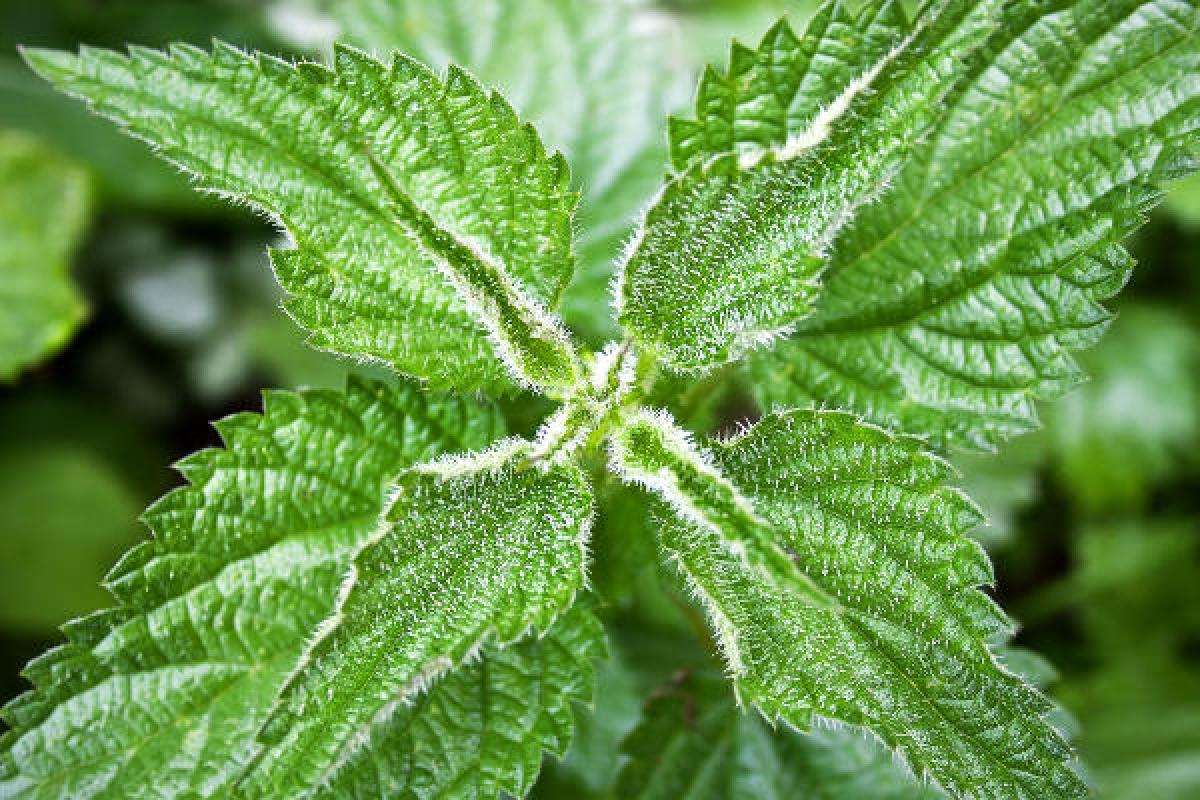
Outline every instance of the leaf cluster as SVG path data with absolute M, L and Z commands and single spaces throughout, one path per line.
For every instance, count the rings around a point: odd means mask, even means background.
M 344 390 L 267 394 L 262 414 L 237 414 L 217 424 L 225 447 L 199 452 L 177 465 L 189 482 L 146 511 L 155 538 L 130 549 L 104 581 L 117 604 L 65 627 L 68 643 L 29 664 L 32 690 L 5 708 L 0 793 L 23 797 L 488 797 L 529 792 L 545 752 L 564 753 L 572 729 L 570 703 L 588 699 L 605 636 L 585 596 L 596 508 L 622 483 L 667 569 L 695 600 L 732 681 L 733 699 L 702 677 L 669 685 L 628 740 L 622 796 L 667 797 L 693 782 L 706 797 L 791 796 L 814 787 L 889 796 L 1077 797 L 1086 791 L 1048 698 L 999 655 L 1014 626 L 983 589 L 994 581 L 989 559 L 970 533 L 982 518 L 944 457 L 949 448 L 987 449 L 1035 425 L 1034 398 L 1061 393 L 1081 377 L 1071 352 L 1096 340 L 1133 262 L 1119 244 L 1160 196 L 1158 184 L 1194 170 L 1200 117 L 1200 7 L 1190 0 L 932 1 L 910 20 L 899 3 L 881 0 L 856 11 L 829 2 L 799 34 L 782 21 L 754 49 L 735 44 L 727 71 L 704 72 L 693 117 L 670 123 L 670 173 L 612 264 L 614 321 L 576 335 L 561 310 L 584 245 L 574 230 L 583 187 L 504 96 L 453 64 L 438 72 L 399 52 L 384 59 L 338 44 L 329 63 L 293 62 L 231 46 L 24 51 L 31 67 L 188 173 L 199 188 L 264 214 L 289 236 L 270 256 L 289 313 L 315 347 L 394 370 L 406 382 L 353 382 Z M 748 376 L 762 417 L 730 436 L 696 436 L 676 401 L 727 375 Z M 497 402 L 538 396 L 555 408 L 531 436 L 509 435 Z M 640 161 L 588 156 L 589 179 Z M 679 766 L 700 747 L 706 769 L 685 776 Z M 876 738 L 909 772 L 882 765 Z M 615 328 L 617 339 L 593 350 L 588 343 Z M 603 191 L 582 207 L 604 214 Z

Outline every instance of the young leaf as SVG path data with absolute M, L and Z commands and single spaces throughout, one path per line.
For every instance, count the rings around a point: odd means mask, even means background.
M 810 310 L 824 262 L 819 241 L 821 222 L 810 219 L 834 213 L 834 209 L 806 191 L 814 182 L 807 174 L 810 164 L 774 163 L 744 172 L 732 156 L 696 167 L 670 183 L 652 205 L 621 269 L 616 289 L 619 322 L 643 346 L 680 371 L 706 369 L 735 358 L 756 346 L 774 339 Z M 801 215 L 805 206 L 811 207 L 812 215 Z
M 248 793 L 266 797 L 294 796 L 330 780 L 367 742 L 374 727 L 385 721 L 435 679 L 471 659 L 489 639 L 505 645 L 532 630 L 544 631 L 558 614 L 570 607 L 585 581 L 584 546 L 591 520 L 592 500 L 585 476 L 573 464 L 544 468 L 522 464 L 528 445 L 511 439 L 482 454 L 415 467 L 402 476 L 373 536 L 357 556 L 343 586 L 338 610 L 323 623 L 260 736 L 265 747 L 244 782 Z
M 762 141 L 698 158 L 670 183 L 646 217 L 643 229 L 631 246 L 617 290 L 619 317 L 638 339 L 678 369 L 698 369 L 726 361 L 790 331 L 813 308 L 818 277 L 839 231 L 882 192 L 936 119 L 936 109 L 953 84 L 946 76 L 987 31 L 980 24 L 965 24 L 957 13 L 933 14 L 909 31 L 898 11 L 876 17 L 877 26 L 863 23 L 872 48 L 862 55 L 863 67 L 807 119 L 778 142 Z M 754 54 L 735 48 L 734 62 L 752 59 Z M 771 65 L 787 75 L 788 66 Z
M 710 67 L 704 73 L 697 91 L 695 106 L 697 120 L 675 117 L 669 120 L 671 161 L 677 171 L 685 171 L 693 162 L 706 160 L 716 154 L 735 153 L 747 156 L 781 146 L 795 131 L 804 130 L 857 79 L 887 57 L 888 53 L 911 29 L 898 3 L 875 1 L 855 16 L 842 2 L 826 3 L 813 14 L 802 37 L 796 37 L 788 23 L 780 19 L 763 37 L 758 51 L 734 43 L 727 72 L 723 74 Z
M 619 777 L 617 796 L 626 800 L 672 800 L 683 797 L 717 800 L 792 800 L 796 798 L 870 798 L 874 800 L 929 800 L 945 796 L 931 786 L 921 785 L 872 738 L 839 725 L 826 725 L 802 734 L 783 728 L 772 729 L 759 717 L 739 711 L 724 684 L 706 676 L 686 675 L 653 693 L 638 726 L 626 739 L 621 748 L 628 759 Z
M 0 131 L 0 252 L 0 382 L 10 381 L 23 369 L 50 355 L 64 344 L 84 316 L 84 304 L 69 279 L 66 261 L 80 239 L 87 221 L 89 195 L 87 174 L 23 134 Z
M 998 665 L 988 646 L 1009 634 L 1008 620 L 977 587 L 992 580 L 987 556 L 964 532 L 979 522 L 979 513 L 965 496 L 942 486 L 951 470 L 944 461 L 920 451 L 916 439 L 898 438 L 843 413 L 794 412 L 773 415 L 706 455 L 660 418 L 631 419 L 614 450 L 615 467 L 663 498 L 663 545 L 708 611 L 742 699 L 798 727 L 808 728 L 815 714 L 868 728 L 903 756 L 919 775 L 931 777 L 954 795 L 1005 798 L 1074 797 L 1084 790 L 1068 763 L 1068 747 L 1043 716 L 1051 706 L 1038 692 Z M 758 519 L 758 530 L 750 529 L 750 512 Z
M 39 73 L 154 145 L 160 154 L 194 175 L 201 187 L 249 204 L 279 220 L 296 242 L 295 249 L 273 251 L 272 260 L 279 280 L 292 296 L 285 305 L 318 347 L 377 360 L 441 387 L 503 391 L 515 382 L 553 391 L 574 383 L 575 356 L 562 324 L 549 312 L 572 275 L 571 216 L 575 204 L 563 158 L 548 156 L 533 129 L 522 125 L 506 102 L 454 67 L 443 80 L 402 55 L 386 66 L 351 48 L 338 47 L 331 70 L 314 64 L 291 65 L 265 55 L 251 56 L 219 42 L 211 54 L 180 44 L 167 53 L 132 47 L 129 56 L 85 47 L 77 54 L 27 49 L 26 58 Z
M 1034 397 L 1059 394 L 1080 378 L 1070 351 L 1094 343 L 1109 316 L 1100 304 L 1123 285 L 1131 262 L 1119 244 L 1160 195 L 1157 184 L 1190 171 L 1196 162 L 1196 130 L 1200 122 L 1200 7 L 1186 0 L 1072 0 L 1066 3 L 969 1 L 935 3 L 918 18 L 955 35 L 959 43 L 947 48 L 956 66 L 939 74 L 946 98 L 932 107 L 937 119 L 880 198 L 860 211 L 831 244 L 820 298 L 789 340 L 754 360 L 755 391 L 764 407 L 805 403 L 853 409 L 878 422 L 932 437 L 939 443 L 984 449 L 1034 424 Z M 779 26 L 755 53 L 735 48 L 728 77 L 707 76 L 694 122 L 673 125 L 676 163 L 763 147 L 779 147 L 803 132 L 892 34 L 899 3 L 875 2 L 854 19 L 839 3 L 826 7 L 801 39 Z M 916 46 L 897 70 L 918 72 L 930 64 Z
M 618 335 L 609 310 L 607 289 L 615 261 L 638 215 L 660 185 L 667 153 L 662 118 L 687 96 L 689 78 L 672 46 L 674 29 L 663 14 L 653 18 L 627 3 L 591 0 L 333 0 L 328 11 L 350 41 L 380 54 L 397 49 L 439 69 L 451 61 L 471 70 L 484 84 L 498 88 L 525 119 L 533 121 L 546 144 L 561 150 L 571 163 L 573 181 L 581 196 L 578 219 L 578 271 L 562 300 L 562 315 L 578 331 L 597 340 Z
M 383 797 L 405 800 L 435 796 L 473 797 L 526 796 L 539 772 L 544 751 L 562 756 L 571 737 L 573 724 L 572 703 L 591 702 L 595 660 L 604 653 L 604 637 L 600 622 L 578 604 L 556 621 L 545 637 L 531 636 L 507 647 L 486 646 L 479 660 L 452 672 L 371 732 L 369 741 L 341 769 L 328 786 L 315 793 L 320 800 L 376 800 Z
M 151 787 L 158 798 L 224 797 L 253 751 L 251 744 L 287 676 L 295 669 L 310 634 L 334 607 L 339 586 L 356 549 L 374 532 L 390 481 L 402 468 L 445 452 L 484 445 L 502 430 L 499 415 L 469 402 L 425 399 L 412 390 L 354 383 L 346 392 L 267 393 L 262 415 L 238 414 L 217 424 L 227 448 L 201 451 L 178 464 L 192 485 L 171 492 L 147 511 L 145 518 L 156 537 L 130 551 L 106 579 L 120 605 L 66 625 L 69 643 L 31 662 L 25 673 L 36 687 L 7 706 L 3 714 L 14 730 L 0 751 L 0 795 L 33 798 L 140 797 Z

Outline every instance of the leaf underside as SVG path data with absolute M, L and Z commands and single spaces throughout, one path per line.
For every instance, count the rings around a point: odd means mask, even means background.
M 911 67 L 897 59 L 897 70 L 927 68 L 921 52 L 941 48 L 954 66 L 941 74 L 946 93 L 933 122 L 881 196 L 861 210 L 833 241 L 814 310 L 786 341 L 752 359 L 754 390 L 764 408 L 811 404 L 855 410 L 873 421 L 932 438 L 938 444 L 983 450 L 1035 425 L 1034 398 L 1059 395 L 1081 379 L 1072 351 L 1095 342 L 1110 316 L 1101 304 L 1125 284 L 1132 262 L 1120 243 L 1160 197 L 1159 184 L 1192 171 L 1200 154 L 1200 8 L 1191 0 L 1021 0 L 1017 2 L 937 2 L 915 18 L 927 29 L 915 39 Z M 873 2 L 856 16 L 839 2 L 823 7 L 800 39 L 782 22 L 768 33 L 757 51 L 735 45 L 727 74 L 707 73 L 699 90 L 696 119 L 672 121 L 672 154 L 677 170 L 720 154 L 778 148 L 808 127 L 854 77 L 866 70 L 901 23 L 899 2 Z
M 532 335 L 550 348 L 562 345 L 560 331 L 536 330 L 573 275 L 571 220 L 576 201 L 563 158 L 547 155 L 534 129 L 521 123 L 501 96 L 488 93 L 463 71 L 452 67 L 443 79 L 402 55 L 387 66 L 351 48 L 338 47 L 332 69 L 309 63 L 292 65 L 266 55 L 249 55 L 218 41 L 211 54 L 187 45 L 174 45 L 168 53 L 133 47 L 128 55 L 85 47 L 78 54 L 28 49 L 24 56 L 40 74 L 153 145 L 158 153 L 192 174 L 200 187 L 248 204 L 283 223 L 296 247 L 271 253 L 277 278 L 291 296 L 284 305 L 317 347 L 381 362 L 440 388 L 505 392 L 531 376 L 510 374 L 502 360 L 517 339 Z M 476 270 L 465 278 L 459 268 L 465 253 Z

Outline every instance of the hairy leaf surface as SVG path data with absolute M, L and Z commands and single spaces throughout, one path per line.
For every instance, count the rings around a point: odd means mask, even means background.
M 265 748 L 245 781 L 251 793 L 266 797 L 292 796 L 308 787 L 322 785 L 365 745 L 375 727 L 384 722 L 431 681 L 472 658 L 487 641 L 513 642 L 530 630 L 543 631 L 584 586 L 584 544 L 591 521 L 592 497 L 584 476 L 573 464 L 544 469 L 522 465 L 526 446 L 513 439 L 483 453 L 414 468 L 398 479 L 392 501 L 366 547 L 355 558 L 336 613 L 324 622 L 261 735 Z
M 87 221 L 89 194 L 87 175 L 77 167 L 23 134 L 0 131 L 0 318 L 0 381 L 12 380 L 19 371 L 43 359 L 63 345 L 84 317 L 84 303 L 69 279 L 67 259 L 80 239 Z
M 830 246 L 829 262 L 814 312 L 799 323 L 792 338 L 754 361 L 755 390 L 764 406 L 810 404 L 853 409 L 878 422 L 968 448 L 985 448 L 1034 424 L 1034 398 L 1061 393 L 1080 379 L 1071 351 L 1094 342 L 1109 318 L 1101 303 L 1124 284 L 1132 262 L 1119 244 L 1160 196 L 1157 184 L 1190 171 L 1195 165 L 1200 108 L 1200 8 L 1189 0 L 1074 0 L 1070 2 L 935 2 L 916 19 L 946 33 L 955 65 L 941 75 L 946 98 L 935 106 L 935 122 L 877 201 L 862 208 Z M 695 120 L 674 123 L 672 146 L 677 167 L 724 153 L 778 147 L 802 132 L 877 55 L 899 24 L 898 3 L 870 3 L 857 18 L 838 2 L 823 8 L 802 38 L 781 24 L 755 50 L 735 49 L 728 75 L 706 75 Z M 915 46 L 912 60 L 897 60 L 898 73 L 930 66 Z
M 839 90 L 815 106 L 805 126 L 793 129 L 779 142 L 759 140 L 751 145 L 706 153 L 684 169 L 652 208 L 623 268 L 619 299 L 622 322 L 669 363 L 681 368 L 698 368 L 728 360 L 788 332 L 812 310 L 819 276 L 831 246 L 842 228 L 885 189 L 910 152 L 935 122 L 940 102 L 953 85 L 950 76 L 962 55 L 982 38 L 987 28 L 964 22 L 959 13 L 931 14 L 910 31 L 898 11 L 889 6 L 862 23 L 869 48 Z M 791 80 L 798 73 L 795 63 L 770 65 Z M 754 54 L 735 47 L 734 61 L 752 59 Z M 748 76 L 733 77 L 742 87 Z M 702 88 L 702 101 L 711 101 Z
M 572 275 L 571 214 L 576 204 L 563 158 L 548 156 L 532 127 L 522 125 L 507 103 L 455 67 L 443 80 L 407 57 L 398 56 L 387 66 L 351 48 L 338 48 L 333 69 L 313 64 L 291 65 L 266 55 L 251 56 L 219 42 L 210 53 L 179 44 L 167 53 L 132 47 L 129 56 L 84 47 L 78 55 L 30 49 L 25 56 L 41 74 L 154 145 L 160 154 L 193 174 L 200 185 L 276 217 L 296 242 L 295 249 L 275 250 L 271 258 L 281 285 L 292 295 L 285 305 L 318 347 L 377 360 L 441 387 L 503 391 L 514 381 L 552 390 L 572 383 L 575 357 L 562 326 L 550 311 Z
M 921 785 L 872 738 L 844 727 L 826 725 L 802 734 L 784 727 L 772 729 L 758 716 L 739 711 L 725 685 L 708 676 L 687 676 L 655 692 L 647 703 L 642 720 L 621 746 L 628 759 L 619 777 L 617 795 L 625 800 L 674 800 L 681 797 L 717 800 L 816 800 L 820 798 L 868 798 L 872 800 L 929 800 L 945 796 L 933 787 Z
M 339 771 L 328 787 L 314 795 L 322 800 L 365 800 L 443 797 L 490 799 L 507 794 L 521 798 L 532 788 L 545 752 L 561 756 L 570 740 L 573 726 L 572 704 L 591 702 L 595 660 L 605 652 L 602 626 L 589 611 L 577 605 L 561 617 L 544 637 L 531 636 L 507 647 L 487 645 L 478 660 L 451 673 L 397 712 L 386 724 L 373 730 L 369 741 Z
M 808 728 L 815 714 L 868 728 L 904 757 L 918 774 L 929 776 L 955 795 L 1006 798 L 1073 797 L 1084 787 L 1068 764 L 1069 749 L 1044 717 L 1050 704 L 1034 689 L 997 664 L 988 646 L 1007 637 L 1009 621 L 977 587 L 993 578 L 983 549 L 963 534 L 981 520 L 967 497 L 942 485 L 952 470 L 942 459 L 921 452 L 915 439 L 898 438 L 843 413 L 801 411 L 772 415 L 706 455 L 660 418 L 634 420 L 613 455 L 620 470 L 664 498 L 663 545 L 708 611 L 742 699 L 798 727 Z
M 31 662 L 25 673 L 36 687 L 4 708 L 4 717 L 14 728 L 0 755 L 0 794 L 25 798 L 169 798 L 225 796 L 235 776 L 253 752 L 252 743 L 284 680 L 295 668 L 314 629 L 330 613 L 352 555 L 375 529 L 390 480 L 406 466 L 450 450 L 483 446 L 502 430 L 498 415 L 469 402 L 425 399 L 411 390 L 356 383 L 346 392 L 267 393 L 262 415 L 240 414 L 216 423 L 226 447 L 198 452 L 177 465 L 192 484 L 168 494 L 145 513 L 155 538 L 131 550 L 106 579 L 120 605 L 67 625 L 68 643 Z
M 650 14 L 630 3 L 596 0 L 334 0 L 328 10 L 351 41 L 382 55 L 396 48 L 440 69 L 453 62 L 470 69 L 481 81 L 500 90 L 524 118 L 531 119 L 547 144 L 561 150 L 570 161 L 573 181 L 581 195 L 578 219 L 578 272 L 562 300 L 562 314 L 574 328 L 590 338 L 617 335 L 607 300 L 613 265 L 640 212 L 660 185 L 667 154 L 663 117 L 686 99 L 690 77 L 680 62 L 676 32 L 665 14 Z

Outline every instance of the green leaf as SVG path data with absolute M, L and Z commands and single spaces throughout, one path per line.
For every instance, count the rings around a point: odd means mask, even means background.
M 927 800 L 944 796 L 933 787 L 920 785 L 872 738 L 842 726 L 827 725 L 802 734 L 786 728 L 771 729 L 760 717 L 740 712 L 724 684 L 708 676 L 683 674 L 674 682 L 656 691 L 648 702 L 641 722 L 625 741 L 622 749 L 628 759 L 618 781 L 617 795 L 625 800 L 673 800 L 681 797 L 717 800 L 795 800 L 799 798 L 870 798 L 874 800 Z
M 773 163 L 745 172 L 732 156 L 699 166 L 672 181 L 647 212 L 642 229 L 620 268 L 616 292 L 619 323 L 642 345 L 677 370 L 703 370 L 734 359 L 784 333 L 811 308 L 823 262 L 819 238 L 824 232 L 801 210 L 809 206 L 818 219 L 836 213 L 832 207 L 815 205 L 802 175 L 806 165 Z
M 0 382 L 10 381 L 22 370 L 46 358 L 64 345 L 84 317 L 85 305 L 68 276 L 68 259 L 82 236 L 89 214 L 89 190 L 87 176 L 77 167 L 23 134 L 0 131 L 0 235 Z
M 1046 458 L 1046 437 L 1038 433 L 1013 440 L 999 458 L 995 454 L 962 452 L 954 455 L 951 462 L 959 473 L 961 486 L 980 507 L 988 524 L 974 531 L 973 535 L 990 550 L 999 546 L 1017 543 L 1016 537 L 1021 531 L 1020 516 L 1039 500 L 1041 489 L 1038 472 Z
M 752 155 L 781 146 L 807 129 L 849 86 L 886 58 L 888 54 L 911 30 L 898 4 L 873 2 L 856 16 L 842 3 L 825 3 L 813 16 L 802 38 L 795 35 L 787 22 L 781 20 L 764 35 L 757 51 L 735 42 L 731 51 L 728 71 L 723 74 L 710 67 L 704 73 L 697 91 L 695 106 L 696 119 L 674 117 L 670 121 L 671 163 L 682 173 L 693 163 L 726 153 Z
M 1055 473 L 1084 512 L 1097 513 L 1143 508 L 1155 484 L 1171 476 L 1183 462 L 1193 461 L 1200 435 L 1200 334 L 1186 317 L 1163 307 L 1133 306 L 1123 309 L 1109 337 L 1083 359 L 1095 379 L 1048 410 L 1046 437 L 1053 455 Z
M 1192 518 L 1140 518 L 1083 527 L 1072 535 L 1074 570 L 1063 584 L 1044 593 L 1070 602 L 1066 609 L 1081 624 L 1087 668 L 1075 670 L 1060 692 L 1064 703 L 1081 722 L 1079 748 L 1094 773 L 1101 796 L 1118 800 L 1134 800 L 1144 797 L 1185 800 L 1200 792 L 1200 682 L 1193 645 L 1200 633 L 1200 609 L 1194 601 L 1200 573 L 1200 525 Z
M 6 630 L 42 635 L 53 632 L 64 619 L 91 611 L 102 605 L 107 597 L 97 584 L 104 571 L 122 551 L 138 540 L 137 512 L 141 508 L 135 493 L 121 475 L 88 448 L 66 443 L 46 442 L 21 445 L 6 436 L 3 451 L 0 455 L 0 508 L 5 509 L 0 521 L 0 624 Z
M 585 582 L 584 546 L 592 516 L 592 497 L 585 476 L 573 465 L 543 467 L 524 464 L 530 450 L 521 440 L 508 440 L 481 454 L 448 459 L 408 470 L 395 484 L 393 499 L 344 582 L 337 611 L 323 622 L 260 736 L 265 746 L 244 782 L 248 795 L 268 797 L 295 796 L 332 778 L 365 744 L 373 727 L 391 716 L 433 680 L 473 658 L 487 642 L 510 643 L 532 630 L 541 631 L 572 604 Z
M 1080 796 L 1084 787 L 1068 763 L 1069 749 L 1044 717 L 1051 707 L 1043 696 L 997 663 L 988 644 L 1002 642 L 1011 631 L 1006 617 L 977 587 L 992 580 L 991 566 L 979 545 L 964 535 L 981 517 L 966 496 L 943 486 L 952 469 L 943 461 L 920 450 L 917 439 L 898 438 L 843 413 L 798 411 L 772 415 L 706 454 L 660 416 L 631 419 L 614 448 L 615 467 L 662 498 L 662 544 L 709 613 L 741 699 L 799 728 L 809 728 L 815 714 L 870 729 L 907 761 L 918 775 L 931 777 L 955 796 L 1038 798 Z
M 574 354 L 561 323 L 550 312 L 572 275 L 571 217 L 575 204 L 564 159 L 548 156 L 533 129 L 521 124 L 506 102 L 454 67 L 443 80 L 407 57 L 397 56 L 388 67 L 351 48 L 337 48 L 334 69 L 307 63 L 295 66 L 266 55 L 251 56 L 219 42 L 211 54 L 182 44 L 165 53 L 132 47 L 129 56 L 84 47 L 79 54 L 27 49 L 25 57 L 40 74 L 154 145 L 161 155 L 193 174 L 201 187 L 246 203 L 281 222 L 297 246 L 272 252 L 278 280 L 292 296 L 285 305 L 316 346 L 378 361 L 442 387 L 504 391 L 515 382 L 555 391 L 574 382 Z
M 143 797 L 184 798 L 226 796 L 233 780 L 253 752 L 252 741 L 288 675 L 296 668 L 311 632 L 334 608 L 339 586 L 356 550 L 374 531 L 392 477 L 406 466 L 450 450 L 482 446 L 500 432 L 499 416 L 470 402 L 427 399 L 410 389 L 355 383 L 345 392 L 267 393 L 262 415 L 238 414 L 217 424 L 227 448 L 200 451 L 177 465 L 192 484 L 168 494 L 145 513 L 155 537 L 130 551 L 105 581 L 120 603 L 114 608 L 66 625 L 69 642 L 30 663 L 25 672 L 36 688 L 6 706 L 4 716 L 14 730 L 0 753 L 0 795 L 27 798 Z
M 806 21 L 821 4 L 820 0 L 663 0 L 657 5 L 669 7 L 679 20 L 685 35 L 689 60 L 698 68 L 721 59 L 727 54 L 731 40 L 744 41 L 759 41 L 767 30 L 782 17 L 786 15 L 794 22 Z
M 954 84 L 946 77 L 967 46 L 983 37 L 982 27 L 965 25 L 953 14 L 934 15 L 910 31 L 899 11 L 888 5 L 889 10 L 862 21 L 864 44 L 854 54 L 858 61 L 844 71 L 845 81 L 813 107 L 804 124 L 785 128 L 783 137 L 772 141 L 768 128 L 747 141 L 710 142 L 668 186 L 647 214 L 643 229 L 631 244 L 617 290 L 619 319 L 636 337 L 676 369 L 700 369 L 730 360 L 793 330 L 813 309 L 820 275 L 842 228 L 884 191 L 917 143 L 935 122 L 941 100 Z M 741 88 L 755 80 L 743 70 L 756 68 L 757 54 L 735 45 L 729 80 Z M 795 63 L 776 63 L 789 52 L 784 42 L 764 56 L 771 76 L 805 74 Z M 704 127 L 675 124 L 675 140 L 701 137 Z M 719 105 L 708 84 L 723 80 L 709 72 L 699 102 Z M 788 88 L 771 84 L 762 91 L 777 102 Z M 757 98 L 756 113 L 769 116 L 770 101 Z M 793 39 L 790 46 L 802 56 L 804 47 Z M 790 110 L 776 108 L 787 122 Z
M 1167 209 L 1181 222 L 1190 229 L 1194 229 L 1200 222 L 1200 175 L 1193 175 L 1174 183 L 1169 188 L 1165 204 Z
M 563 316 L 578 330 L 594 340 L 617 335 L 608 306 L 608 288 L 614 262 L 631 231 L 637 215 L 659 187 L 666 156 L 663 116 L 678 105 L 686 75 L 674 50 L 673 28 L 657 16 L 649 27 L 647 15 L 625 3 L 588 0 L 334 0 L 328 10 L 350 41 L 381 54 L 397 49 L 439 69 L 453 61 L 471 70 L 481 81 L 500 90 L 524 118 L 531 119 L 547 143 L 561 150 L 571 162 L 574 184 L 582 195 L 578 218 L 578 273 L 563 298 Z
M 816 308 L 784 343 L 754 360 L 756 391 L 763 407 L 805 404 L 852 409 L 879 423 L 932 437 L 936 443 L 984 449 L 1035 424 L 1034 398 L 1060 394 L 1081 377 L 1070 352 L 1095 342 L 1109 317 L 1101 304 L 1127 280 L 1132 261 L 1119 244 L 1160 196 L 1157 184 L 1189 172 L 1197 161 L 1195 131 L 1200 122 L 1200 8 L 1185 0 L 1074 0 L 1068 3 L 940 1 L 919 15 L 925 31 L 892 71 L 901 86 L 932 68 L 945 97 L 929 109 L 936 119 L 879 199 L 863 207 L 832 243 Z M 874 2 L 856 17 L 838 3 L 823 8 L 800 39 L 782 25 L 769 33 L 757 52 L 735 47 L 728 76 L 708 76 L 701 89 L 696 121 L 673 125 L 674 158 L 678 165 L 732 151 L 781 146 L 808 127 L 891 36 L 898 3 Z
M 576 717 L 576 730 L 569 749 L 561 761 L 549 763 L 531 796 L 539 800 L 558 798 L 566 800 L 609 800 L 622 758 L 619 749 L 620 742 L 637 723 L 644 695 L 673 671 L 678 664 L 674 659 L 699 649 L 694 638 L 689 636 L 663 636 L 661 629 L 637 629 L 636 633 L 645 634 L 644 648 L 630 642 L 629 630 L 622 625 L 627 616 L 618 621 L 608 611 L 606 621 L 609 634 L 609 648 L 606 659 L 597 665 L 596 702 Z M 651 676 L 648 685 L 646 672 L 662 673 Z M 643 663 L 632 663 L 635 656 Z
M 595 659 L 604 653 L 604 638 L 601 624 L 578 604 L 556 622 L 544 637 L 532 636 L 506 647 L 486 646 L 478 660 L 444 677 L 370 733 L 368 741 L 315 796 L 332 800 L 376 800 L 380 798 L 470 797 L 489 798 L 505 793 L 521 798 L 529 791 L 540 769 L 544 751 L 562 756 L 573 732 L 572 704 L 591 702 Z

